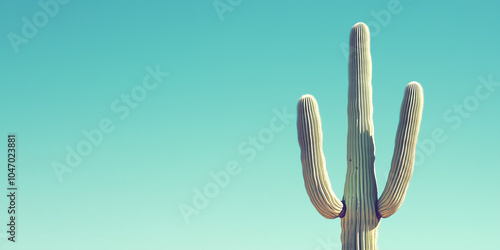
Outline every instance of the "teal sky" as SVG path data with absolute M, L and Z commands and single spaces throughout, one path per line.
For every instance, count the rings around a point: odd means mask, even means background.
M 340 249 L 340 220 L 326 220 L 314 209 L 304 188 L 295 120 L 297 100 L 302 94 L 313 94 L 318 101 L 322 118 L 327 166 L 335 194 L 342 196 L 346 170 L 347 104 L 347 60 L 341 47 L 348 42 L 350 27 L 360 21 L 367 23 L 372 31 L 373 97 L 378 186 L 380 194 L 385 185 L 392 157 L 400 107 L 405 87 L 411 80 L 420 82 L 424 90 L 425 102 L 418 146 L 418 159 L 405 202 L 395 215 L 381 221 L 378 242 L 382 250 L 443 249 L 492 249 L 498 246 L 500 202 L 498 198 L 500 170 L 499 150 L 500 62 L 500 3 L 493 1 L 353 1 L 346 3 L 331 1 L 216 1 L 232 9 L 219 15 L 212 1 L 66 1 L 2 1 L 0 5 L 0 110 L 1 160 L 5 165 L 0 171 L 2 194 L 0 201 L 0 248 L 16 250 L 103 249 Z M 17 135 L 17 155 L 16 244 L 6 240 L 7 208 L 7 136 L 10 132 Z M 68 165 L 67 156 L 78 149 L 86 155 Z M 232 173 L 215 187 L 213 174 Z M 203 202 L 195 191 L 207 192 L 212 197 Z M 82 132 L 94 133 L 94 145 Z M 188 206 L 193 214 L 182 214 Z

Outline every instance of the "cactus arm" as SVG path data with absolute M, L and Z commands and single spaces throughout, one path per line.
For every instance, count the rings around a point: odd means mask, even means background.
M 323 139 L 320 116 L 318 106 L 314 97 L 310 95 L 304 95 L 299 100 L 297 109 L 298 113 L 297 120 L 298 138 L 301 151 L 301 159 L 303 168 L 303 175 L 306 189 L 312 203 L 319 213 L 326 218 L 333 219 L 337 217 L 341 214 L 343 207 L 342 203 L 333 192 L 327 170 L 323 150 Z
M 394 154 L 388 179 L 384 190 L 378 202 L 378 212 L 382 218 L 387 218 L 396 212 L 400 207 L 404 201 L 411 177 L 413 172 L 416 146 L 419 130 L 423 107 L 423 90 L 419 83 L 415 82 L 411 82 L 406 87 L 400 113 L 400 119 L 396 136 Z

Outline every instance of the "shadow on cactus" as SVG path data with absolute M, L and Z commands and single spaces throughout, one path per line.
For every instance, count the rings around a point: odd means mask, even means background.
M 350 36 L 349 70 L 348 111 L 347 161 L 347 168 L 343 199 L 339 200 L 332 190 L 326 167 L 323 150 L 321 121 L 317 102 L 313 96 L 305 95 L 300 98 L 298 106 L 297 126 L 305 186 L 311 201 L 319 213 L 329 219 L 340 217 L 342 230 L 341 241 L 344 250 L 369 250 L 377 249 L 378 226 L 381 218 L 387 218 L 396 212 L 403 203 L 413 171 L 415 152 L 423 107 L 423 90 L 418 82 L 410 82 L 406 87 L 400 113 L 399 125 L 396 135 L 394 153 L 387 182 L 383 193 L 378 198 L 374 165 L 375 157 L 374 132 L 372 114 L 372 101 L 370 40 L 368 27 L 363 23 L 357 23 L 352 28 Z

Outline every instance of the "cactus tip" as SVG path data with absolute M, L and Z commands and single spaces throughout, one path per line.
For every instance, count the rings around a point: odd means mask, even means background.
M 363 22 L 359 22 L 355 24 L 355 26 L 354 24 L 352 28 L 356 28 L 361 27 L 359 28 L 364 28 L 368 29 L 368 26 Z
M 419 89 L 420 91 L 422 90 L 422 86 L 416 81 L 410 81 L 412 82 L 408 83 L 407 88 L 412 89 Z
M 350 35 L 350 45 L 354 47 L 354 48 L 363 47 L 369 48 L 370 40 L 370 33 L 369 28 L 366 24 L 362 22 L 358 22 L 352 27 Z
M 299 100 L 299 101 L 314 100 L 315 100 L 314 96 L 313 96 L 309 94 L 306 94 L 302 96 L 301 97 Z

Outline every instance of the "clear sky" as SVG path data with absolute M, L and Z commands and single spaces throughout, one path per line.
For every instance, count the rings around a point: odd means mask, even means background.
M 338 196 L 342 197 L 346 168 L 347 104 L 347 59 L 344 54 L 351 26 L 360 21 L 368 24 L 372 33 L 373 97 L 377 172 L 379 193 L 384 187 L 391 161 L 400 107 L 405 87 L 411 80 L 420 82 L 424 90 L 425 102 L 419 139 L 417 163 L 405 202 L 395 215 L 381 221 L 378 242 L 382 250 L 441 249 L 492 249 L 498 246 L 499 225 L 500 123 L 500 21 L 498 1 L 349 1 L 266 1 L 260 0 L 176 1 L 11 1 L 1 0 L 0 5 L 0 112 L 1 160 L 5 165 L 0 171 L 0 187 L 4 190 L 0 202 L 0 248 L 16 250 L 75 249 L 340 249 L 340 219 L 332 221 L 321 217 L 310 202 L 303 184 L 295 119 L 297 100 L 304 94 L 313 94 L 318 101 L 323 122 L 325 155 L 333 189 Z M 17 136 L 16 151 L 16 244 L 7 240 L 7 142 L 9 132 Z

